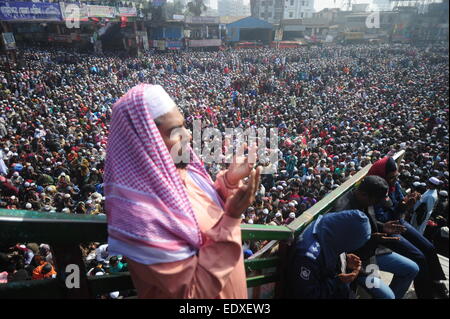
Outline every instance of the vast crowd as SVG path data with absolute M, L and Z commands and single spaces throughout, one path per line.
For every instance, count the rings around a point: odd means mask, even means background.
M 442 181 L 439 202 L 428 227 L 446 227 L 448 216 L 448 149 L 449 145 L 448 122 L 449 89 L 448 48 L 439 46 L 419 48 L 408 45 L 351 45 L 277 50 L 271 49 L 226 50 L 217 52 L 183 52 L 160 54 L 149 52 L 138 58 L 80 54 L 64 50 L 27 49 L 20 52 L 17 64 L 9 67 L 4 59 L 0 71 L 0 208 L 47 212 L 97 215 L 104 214 L 103 171 L 111 109 L 114 103 L 132 87 L 141 82 L 163 85 L 185 115 L 187 127 L 192 127 L 194 119 L 201 119 L 203 127 L 228 128 L 279 128 L 279 161 L 275 164 L 276 174 L 264 176 L 256 201 L 243 216 L 243 223 L 280 225 L 289 223 L 367 165 L 387 155 L 392 155 L 401 150 L 407 151 L 400 165 L 400 181 L 403 187 L 425 193 L 427 180 L 433 176 Z M 48 246 L 24 246 L 20 244 L 11 250 L 23 251 L 40 258 L 23 258 L 24 267 L 32 262 L 44 276 L 51 276 L 53 270 L 45 269 Z M 245 243 L 244 248 L 247 256 L 255 252 L 262 243 Z M 226 164 L 215 163 L 207 167 L 213 178 Z M 98 253 L 99 243 L 86 246 L 85 257 Z M 101 261 L 89 268 L 97 268 Z

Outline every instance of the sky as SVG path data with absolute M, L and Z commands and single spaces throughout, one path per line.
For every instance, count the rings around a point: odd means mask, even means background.
M 345 0 L 314 0 L 315 2 L 315 11 L 319 11 L 325 8 L 343 8 L 343 3 L 344 5 Z M 212 8 L 217 9 L 217 4 L 218 0 L 205 0 L 205 3 L 209 1 Z M 372 4 L 372 0 L 353 0 L 353 3 L 357 4 L 360 3 L 365 3 Z M 242 0 L 244 3 L 249 4 L 250 0 Z M 438 0 L 433 0 L 433 2 L 441 2 Z M 169 2 L 173 2 L 173 0 L 168 0 Z
M 328 7 L 330 8 L 337 7 L 342 7 L 342 4 L 343 0 L 315 0 L 316 11 L 317 10 L 321 10 Z M 217 4 L 218 0 L 210 0 L 211 5 L 213 8 L 217 8 Z M 356 0 L 353 2 L 358 3 L 369 3 L 372 1 L 370 0 L 362 0 L 360 1 Z M 243 0 L 244 3 L 249 4 L 250 0 Z

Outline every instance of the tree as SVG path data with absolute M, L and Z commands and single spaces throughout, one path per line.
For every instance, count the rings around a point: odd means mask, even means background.
M 207 10 L 207 8 L 203 1 L 204 0 L 192 0 L 191 2 L 187 3 L 188 12 L 192 13 L 195 16 L 201 16 L 201 14 L 202 12 Z

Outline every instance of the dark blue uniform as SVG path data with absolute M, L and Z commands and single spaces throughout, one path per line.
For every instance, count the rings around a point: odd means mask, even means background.
M 287 298 L 314 299 L 345 299 L 349 298 L 350 289 L 347 285 L 343 283 L 336 277 L 340 272 L 340 262 L 336 266 L 336 271 L 328 271 L 325 266 L 323 256 L 321 256 L 321 247 L 315 232 L 315 223 L 310 225 L 298 239 L 291 253 L 289 264 L 287 285 L 288 287 Z

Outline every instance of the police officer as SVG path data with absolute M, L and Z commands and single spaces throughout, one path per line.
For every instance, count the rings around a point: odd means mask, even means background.
M 319 216 L 317 220 L 311 223 L 297 240 L 291 252 L 286 281 L 287 285 L 286 298 L 317 299 L 344 299 L 349 298 L 350 294 L 349 284 L 356 279 L 361 269 L 361 260 L 357 255 L 349 254 L 345 259 L 346 267 L 342 267 L 341 259 L 343 253 L 354 251 L 364 245 L 369 239 L 371 235 L 371 228 L 369 220 L 365 214 L 357 210 L 353 210 L 336 213 L 331 213 L 323 216 Z M 349 269 L 351 273 L 346 273 L 343 268 Z

